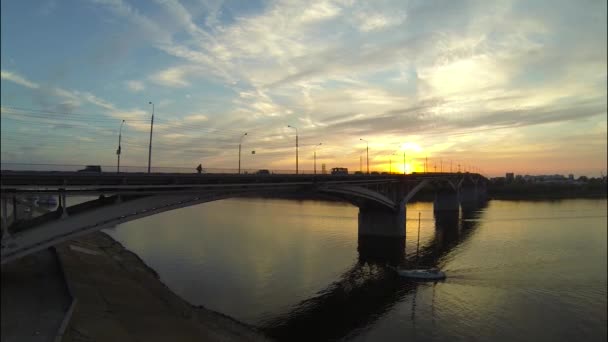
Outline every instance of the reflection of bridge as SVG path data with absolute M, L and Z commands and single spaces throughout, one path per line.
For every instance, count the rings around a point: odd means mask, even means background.
M 436 190 L 435 211 L 451 211 L 473 205 L 485 194 L 486 179 L 482 175 L 466 173 L 431 173 L 407 175 L 342 175 L 338 176 L 316 175 L 258 175 L 126 174 L 58 172 L 25 172 L 3 171 L 1 175 L 2 215 L 2 264 L 80 235 L 159 213 L 211 201 L 250 194 L 261 195 L 285 193 L 300 194 L 305 193 L 310 196 L 328 196 L 352 203 L 359 208 L 359 235 L 405 237 L 405 204 L 423 187 L 432 187 Z M 30 220 L 20 220 L 17 214 L 18 198 L 35 196 L 41 194 L 58 196 L 59 204 L 57 210 Z M 69 196 L 95 196 L 99 199 L 68 207 Z M 12 200 L 13 206 L 12 222 L 9 222 L 8 205 Z
M 394 272 L 384 265 L 389 264 L 406 264 L 415 262 L 406 258 L 404 238 L 366 237 L 359 236 L 359 260 L 334 283 L 321 291 L 314 297 L 296 304 L 286 312 L 262 322 L 262 330 L 270 336 L 282 340 L 320 341 L 341 339 L 373 323 L 407 295 L 415 291 L 418 283 L 398 279 Z M 479 215 L 480 211 L 462 210 L 462 220 L 457 212 L 449 212 L 435 213 L 436 230 L 434 239 L 422 247 L 419 254 L 419 264 L 429 266 L 437 266 L 445 256 L 468 238 L 477 226 L 477 221 L 471 220 Z

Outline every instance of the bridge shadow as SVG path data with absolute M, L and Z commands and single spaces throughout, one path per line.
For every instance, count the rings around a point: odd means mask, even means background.
M 405 240 L 400 238 L 358 237 L 358 260 L 353 266 L 341 275 L 339 279 L 313 297 L 296 304 L 287 311 L 262 322 L 258 325 L 266 334 L 280 341 L 318 341 L 335 340 L 357 335 L 360 331 L 371 325 L 388 312 L 407 295 L 415 293 L 418 283 L 399 278 L 387 265 L 410 265 L 416 262 L 413 256 L 407 256 L 405 248 Z M 434 239 L 420 249 L 418 263 L 424 266 L 432 267 L 440 264 L 445 256 L 471 236 L 478 224 L 479 210 L 462 211 L 462 218 L 458 217 L 458 212 L 445 215 L 437 214 Z

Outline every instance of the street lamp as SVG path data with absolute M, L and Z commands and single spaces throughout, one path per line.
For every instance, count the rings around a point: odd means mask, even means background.
M 123 125 L 125 122 L 125 120 L 122 120 L 119 131 L 118 147 L 116 152 L 117 156 L 117 173 L 119 173 L 120 165 L 121 146 L 121 133 Z
M 150 173 L 151 163 L 151 157 L 152 139 L 153 128 L 154 118 L 154 103 L 152 103 L 151 101 L 148 103 L 152 105 L 152 110 L 151 125 L 150 130 L 149 149 L 148 168 L 148 173 Z
M 313 156 L 314 162 L 314 173 L 316 176 L 316 148 L 321 145 L 322 145 L 322 143 L 318 143 L 320 144 L 315 145 L 314 150 L 314 158 Z
M 242 173 L 241 172 L 241 146 L 243 138 L 248 134 L 246 133 L 244 133 L 240 138 L 239 147 L 239 151 L 238 168 L 238 174 Z
M 298 173 L 298 129 L 296 127 L 289 125 L 286 127 L 291 128 L 292 128 L 296 130 L 296 176 Z
M 367 168 L 367 173 L 369 176 L 369 144 L 367 140 L 360 138 L 360 140 L 366 142 L 367 147 L 366 148 L 366 152 Z

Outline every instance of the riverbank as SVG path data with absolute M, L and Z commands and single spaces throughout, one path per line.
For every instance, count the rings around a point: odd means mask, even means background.
M 2 266 L 1 277 L 1 319 L 0 340 L 4 342 L 33 342 L 52 341 L 61 336 L 64 319 L 68 314 L 72 299 L 68 289 L 56 255 L 51 249 L 45 249 Z
M 202 341 L 266 341 L 270 340 L 254 328 L 219 313 L 200 307 L 193 306 L 175 294 L 161 282 L 156 272 L 150 268 L 136 255 L 126 249 L 119 243 L 103 232 L 97 232 L 56 246 L 57 253 L 64 268 L 65 276 L 78 302 L 62 341 Z
M 487 190 L 488 197 L 492 199 L 511 200 L 550 200 L 565 199 L 588 198 L 595 199 L 607 197 L 607 185 L 603 183 L 577 184 L 555 184 L 533 183 L 514 183 L 510 184 L 489 184 Z

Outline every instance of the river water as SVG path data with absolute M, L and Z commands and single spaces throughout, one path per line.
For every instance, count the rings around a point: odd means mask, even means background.
M 585 199 L 550 201 L 490 201 L 483 207 L 453 215 L 434 215 L 432 203 L 420 202 L 407 204 L 406 239 L 360 239 L 357 233 L 357 207 L 334 202 L 261 199 L 229 199 L 172 211 L 125 224 L 107 231 L 157 271 L 165 284 L 192 304 L 204 306 L 260 328 L 269 335 L 281 340 L 416 341 L 574 341 L 607 341 L 607 203 L 605 199 Z M 418 283 L 399 278 L 385 265 L 418 266 L 438 266 L 449 275 L 444 282 Z

